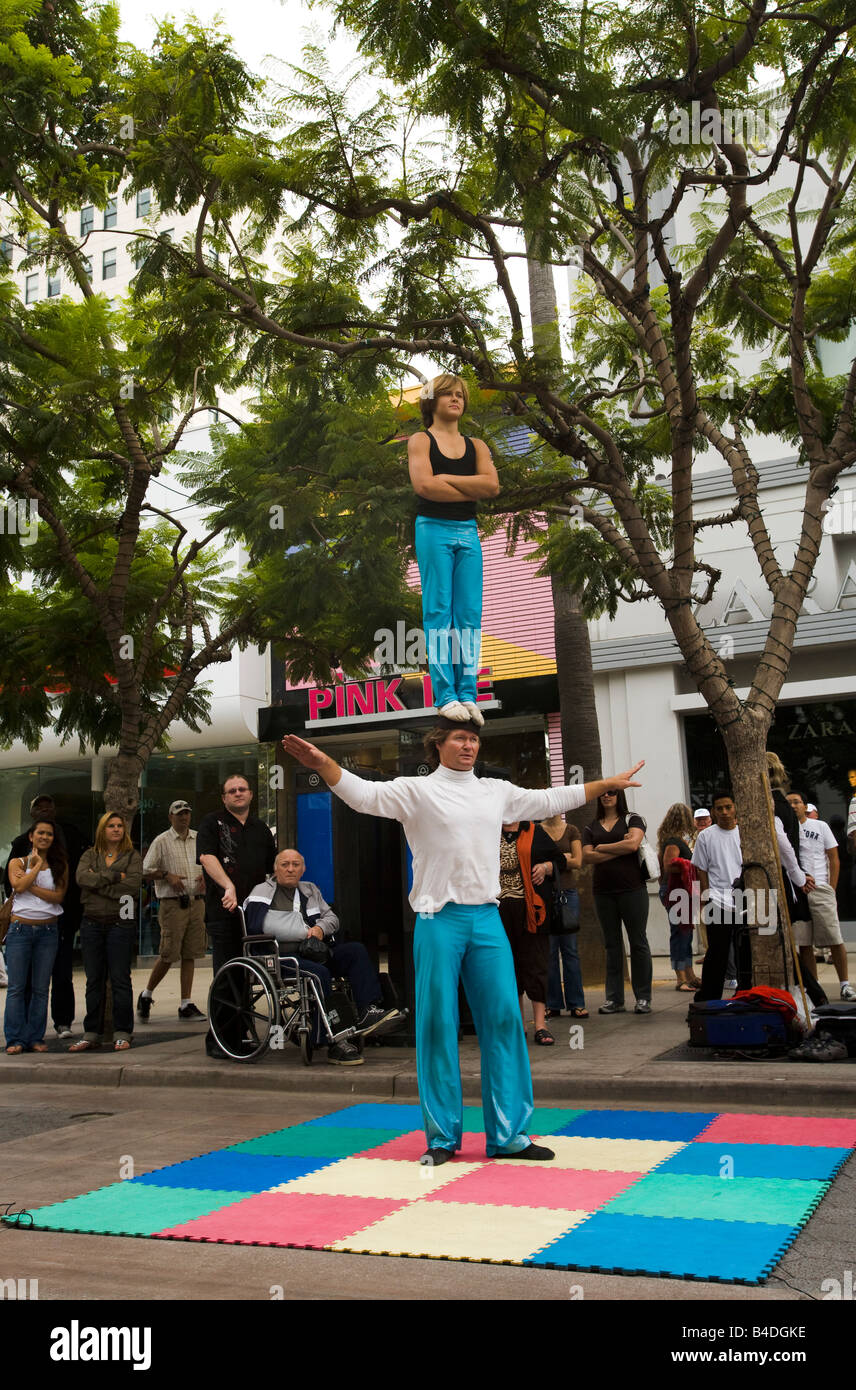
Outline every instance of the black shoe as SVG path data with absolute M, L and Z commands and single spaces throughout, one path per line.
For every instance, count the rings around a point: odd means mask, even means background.
M 348 1066 L 354 1066 L 364 1064 L 364 1059 L 352 1043 L 345 1041 L 329 1046 L 328 1051 L 328 1061 L 333 1064 Z
M 426 1166 L 439 1166 L 449 1161 L 455 1157 L 455 1150 L 440 1147 L 430 1148 L 420 1159 L 420 1164 Z
M 397 1008 L 385 1009 L 382 1005 L 370 1004 L 358 1021 L 357 1026 L 362 1035 L 373 1034 L 377 1036 L 397 1029 L 403 1021 L 403 1016 Z
M 153 997 L 145 997 L 142 992 L 137 999 L 136 1011 L 140 1019 L 148 1022 L 153 1001 Z
M 652 1013 L 650 1001 L 646 999 L 641 999 L 636 1002 L 634 1010 L 634 1014 L 648 1014 Z
M 625 1006 L 612 1000 L 607 1000 L 604 1005 L 599 1007 L 598 1014 L 612 1014 L 626 1012 Z
M 492 1156 L 497 1159 L 505 1159 L 543 1161 L 555 1159 L 555 1152 L 544 1146 L 540 1146 L 530 1142 L 528 1147 L 518 1152 L 512 1153 L 501 1153 Z
M 206 1017 L 192 1002 L 179 1008 L 178 1013 L 179 1020 L 204 1020 Z

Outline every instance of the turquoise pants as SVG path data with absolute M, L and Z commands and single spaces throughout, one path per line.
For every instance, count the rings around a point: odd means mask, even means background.
M 482 552 L 476 520 L 454 521 L 417 516 L 415 525 L 416 551 L 422 589 L 423 622 L 435 706 L 440 707 L 456 700 L 476 702 L 476 688 L 481 639 L 483 568 Z
M 511 950 L 496 906 L 447 903 L 436 915 L 417 915 L 414 940 L 416 988 L 416 1032 L 418 1085 L 428 1146 L 458 1150 L 462 1137 L 463 1104 L 457 1034 L 459 1025 L 458 986 L 462 982 L 477 1030 L 481 1053 L 482 1098 L 487 1156 L 521 1151 L 529 1145 L 528 1127 L 533 1111 L 532 1081 L 517 992 Z

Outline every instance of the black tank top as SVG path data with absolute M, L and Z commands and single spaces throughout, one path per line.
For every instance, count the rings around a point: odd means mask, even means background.
M 465 454 L 460 458 L 449 458 L 442 453 L 433 435 L 426 430 L 430 443 L 429 455 L 433 475 L 446 474 L 462 476 L 475 476 L 477 470 L 475 448 L 471 438 L 465 436 Z M 477 503 L 475 499 L 462 500 L 458 502 L 445 502 L 417 497 L 417 515 L 435 519 L 454 520 L 473 520 L 477 514 Z

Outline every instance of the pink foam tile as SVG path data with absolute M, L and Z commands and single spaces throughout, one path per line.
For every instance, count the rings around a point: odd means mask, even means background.
M 645 1175 L 633 1172 L 554 1169 L 533 1165 L 531 1171 L 518 1164 L 506 1166 L 497 1163 L 469 1173 L 433 1192 L 428 1192 L 423 1200 L 466 1203 L 475 1205 L 512 1206 L 593 1212 Z
M 407 1204 L 400 1200 L 292 1193 L 262 1193 L 199 1218 L 164 1229 L 157 1236 L 192 1240 L 273 1246 L 291 1246 L 317 1248 L 348 1238 Z
M 735 1143 L 830 1147 L 851 1147 L 856 1145 L 856 1119 L 725 1113 L 718 1116 L 697 1138 L 698 1143 Z
M 424 1131 L 417 1130 L 394 1138 L 380 1145 L 353 1155 L 361 1158 L 411 1160 L 417 1161 L 426 1151 L 427 1146 Z M 486 1161 L 484 1133 L 465 1132 L 462 1136 L 462 1146 L 456 1156 L 458 1160 L 470 1162 Z

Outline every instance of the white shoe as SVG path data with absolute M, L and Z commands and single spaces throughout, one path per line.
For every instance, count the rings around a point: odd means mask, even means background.
M 852 985 L 848 984 L 841 987 L 840 994 L 840 998 L 849 1002 L 856 1002 L 856 990 Z
M 439 714 L 448 719 L 459 722 L 465 722 L 470 720 L 471 716 L 465 705 L 458 701 L 453 701 L 438 709 Z
M 738 983 L 736 979 L 726 979 L 724 983 L 724 988 L 732 990 L 736 990 Z
M 470 718 L 477 726 L 482 727 L 484 724 L 484 717 L 475 702 L 465 701 L 463 704 L 468 713 Z

